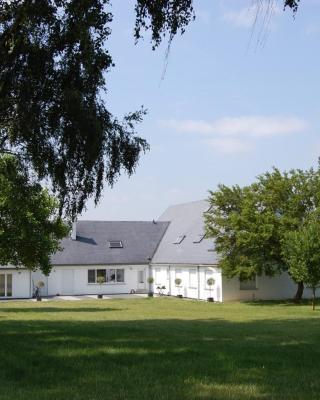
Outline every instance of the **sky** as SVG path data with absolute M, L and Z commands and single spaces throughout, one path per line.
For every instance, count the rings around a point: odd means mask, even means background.
M 270 0 L 194 0 L 196 20 L 188 26 L 184 35 L 177 35 L 171 45 L 167 67 L 165 68 L 166 41 L 154 52 L 148 35 L 136 45 L 133 38 L 134 16 L 134 1 L 113 0 L 110 9 L 114 15 L 111 35 L 106 44 L 116 65 L 107 75 L 107 93 L 104 99 L 109 109 L 119 118 L 143 105 L 149 112 L 137 128 L 138 134 L 149 142 L 151 148 L 141 159 L 134 175 L 129 178 L 123 174 L 113 188 L 106 186 L 101 200 L 96 207 L 90 200 L 79 219 L 106 220 L 156 220 L 169 205 L 207 198 L 210 190 L 215 191 L 219 183 L 244 185 L 252 183 L 256 176 L 269 170 L 274 166 L 284 170 L 316 166 L 320 155 L 320 54 L 319 50 L 320 30 L 320 0 L 303 0 L 294 19 L 289 9 L 283 12 L 282 1 L 271 0 L 272 8 L 267 14 L 264 6 L 257 11 L 255 4 L 267 4 Z

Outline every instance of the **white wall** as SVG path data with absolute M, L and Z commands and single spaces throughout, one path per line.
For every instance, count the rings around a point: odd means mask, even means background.
M 61 295 L 101 294 L 112 294 L 129 293 L 132 289 L 136 291 L 138 287 L 138 271 L 142 269 L 147 272 L 148 266 L 144 265 L 122 266 L 100 266 L 54 266 L 46 282 L 48 296 Z M 102 269 L 104 268 L 109 269 L 124 269 L 124 283 L 107 283 L 100 286 L 99 284 L 88 284 L 88 269 Z M 37 278 L 41 279 L 45 282 L 46 277 L 44 277 L 41 273 L 37 272 Z
M 273 277 L 262 276 L 257 278 L 257 290 L 240 290 L 240 283 L 238 278 L 227 279 L 226 277 L 222 277 L 223 283 L 223 301 L 238 300 L 276 300 L 292 298 L 296 291 L 296 285 L 286 273 L 281 274 L 281 275 Z
M 12 274 L 12 298 L 29 298 L 30 296 L 30 271 L 23 269 L 2 269 L 1 267 L 0 271 L 0 275 L 2 273 L 8 274 Z
M 211 277 L 215 280 L 215 284 L 213 285 L 211 295 L 215 301 L 222 301 L 222 285 L 221 274 L 219 270 L 213 267 L 208 266 L 186 265 L 158 265 L 154 264 L 151 269 L 152 275 L 155 281 L 153 287 L 154 292 L 158 294 L 157 286 L 164 286 L 167 288 L 163 293 L 174 296 L 181 294 L 185 297 L 199 299 L 207 299 L 210 295 L 210 291 L 206 283 L 207 279 Z M 195 284 L 190 285 L 190 273 L 191 271 L 196 273 L 196 280 Z M 180 290 L 175 284 L 176 277 L 179 277 L 182 281 Z

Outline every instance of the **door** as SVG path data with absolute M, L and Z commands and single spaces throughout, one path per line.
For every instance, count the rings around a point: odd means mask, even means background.
M 0 297 L 12 297 L 12 274 L 0 274 Z
M 64 295 L 73 295 L 74 293 L 74 270 L 62 270 L 61 273 L 62 273 L 61 278 L 62 279 L 61 284 L 61 294 Z
M 145 289 L 145 269 L 139 269 L 138 272 L 138 289 Z

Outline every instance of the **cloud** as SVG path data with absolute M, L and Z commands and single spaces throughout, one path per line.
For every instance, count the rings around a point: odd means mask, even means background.
M 235 154 L 244 153 L 248 153 L 254 150 L 254 145 L 252 142 L 235 138 L 215 138 L 209 139 L 204 141 L 205 144 L 210 147 L 214 150 L 220 153 L 228 155 Z
M 222 20 L 227 22 L 231 24 L 236 27 L 240 27 L 249 28 L 253 26 L 255 18 L 255 16 L 253 8 L 245 8 L 243 9 L 230 11 L 226 11 L 222 16 Z
M 236 27 L 245 28 L 253 28 L 257 23 L 270 28 L 270 24 L 272 23 L 272 17 L 279 14 L 281 10 L 274 0 L 262 0 L 253 2 L 251 6 L 238 9 L 233 9 L 225 10 L 222 14 L 221 19 L 226 22 Z
M 286 135 L 291 135 L 306 131 L 308 128 L 308 124 L 305 120 L 295 117 L 271 116 L 240 116 L 238 117 L 225 117 L 211 121 L 197 120 L 181 120 L 171 119 L 161 121 L 162 126 L 181 133 L 191 133 L 203 136 L 202 142 L 206 145 L 222 153 L 226 154 L 245 153 L 253 151 L 255 149 L 257 141 L 266 138 L 276 137 Z
M 238 117 L 227 117 L 218 119 L 210 122 L 198 120 L 177 120 L 173 119 L 162 121 L 164 125 L 179 132 L 188 132 L 204 134 L 211 134 L 223 136 L 233 136 L 246 135 L 252 137 L 261 137 L 276 136 L 297 133 L 306 130 L 308 126 L 307 122 L 305 120 L 295 117 L 261 116 L 242 116 Z

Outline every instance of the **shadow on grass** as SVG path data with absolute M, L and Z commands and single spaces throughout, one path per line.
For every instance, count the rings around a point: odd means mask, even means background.
M 117 311 L 115 312 L 127 310 L 127 309 L 100 307 L 102 308 L 90 307 L 78 307 L 80 308 L 74 307 L 66 308 L 56 307 L 37 307 L 9 308 L 7 307 L 0 309 L 1 313 L 52 313 L 71 312 L 69 313 L 86 312 L 90 313 L 93 312 L 106 312 Z
M 62 399 L 93 400 L 100 399 L 125 400 L 163 399 L 182 400 L 273 399 L 318 399 L 320 391 L 320 348 L 319 344 L 320 330 L 318 318 L 289 320 L 262 320 L 236 323 L 218 319 L 189 321 L 176 319 L 167 320 L 55 321 L 26 321 L 10 320 L 0 321 L 0 376 L 1 400 L 21 399 L 46 400 Z
M 301 301 L 297 302 L 292 299 L 289 299 L 285 300 L 264 300 L 246 301 L 242 301 L 242 302 L 251 306 L 260 306 L 258 307 L 265 306 L 269 306 L 267 307 L 274 306 L 296 306 L 294 307 L 300 306 L 304 306 L 308 305 L 312 308 L 312 300 L 308 299 L 302 299 Z M 320 309 L 320 299 L 317 299 L 316 303 L 316 307 L 318 306 Z

